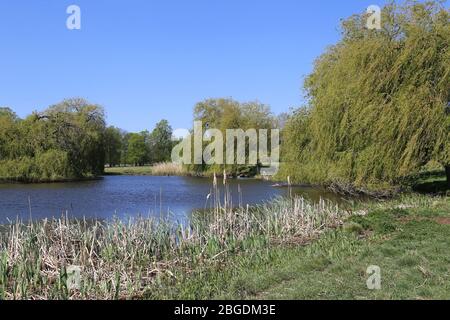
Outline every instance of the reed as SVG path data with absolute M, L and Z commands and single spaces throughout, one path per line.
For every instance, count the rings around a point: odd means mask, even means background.
M 105 173 L 111 175 L 126 175 L 149 176 L 184 176 L 188 174 L 184 169 L 182 165 L 170 162 L 161 162 L 151 166 L 131 167 L 111 167 L 105 168 Z
M 153 165 L 152 168 L 152 175 L 159 176 L 180 176 L 185 175 L 185 171 L 182 165 L 170 162 L 161 162 L 163 163 L 158 163 Z
M 303 243 L 315 238 L 327 229 L 339 225 L 349 213 L 326 201 L 315 204 L 301 198 L 278 199 L 259 206 L 233 206 L 225 173 L 222 194 L 215 176 L 211 195 L 213 207 L 205 212 L 194 214 L 188 223 L 173 222 L 159 218 L 136 218 L 125 221 L 117 219 L 110 221 L 71 220 L 66 217 L 27 224 L 19 221 L 4 227 L 0 237 L 0 299 L 128 299 L 142 297 L 147 290 L 159 286 L 161 277 L 171 277 L 180 272 L 188 273 L 195 268 L 213 260 L 222 266 L 229 255 L 265 248 L 280 243 Z M 67 284 L 69 266 L 80 266 L 82 270 L 80 286 L 72 290 Z

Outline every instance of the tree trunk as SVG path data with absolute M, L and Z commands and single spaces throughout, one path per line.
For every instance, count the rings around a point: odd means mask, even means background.
M 445 166 L 445 170 L 446 174 L 447 182 L 448 187 L 450 187 L 450 164 L 449 166 Z

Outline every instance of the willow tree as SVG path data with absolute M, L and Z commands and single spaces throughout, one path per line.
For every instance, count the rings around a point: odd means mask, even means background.
M 39 123 L 47 127 L 46 139 L 52 141 L 56 149 L 61 150 L 67 153 L 71 167 L 77 176 L 92 175 L 98 175 L 103 173 L 105 161 L 104 141 L 105 123 L 105 113 L 103 107 L 92 104 L 81 98 L 70 98 L 50 107 L 43 112 L 34 114 L 34 121 L 33 128 L 38 127 Z
M 220 98 L 218 99 L 210 99 L 197 103 L 194 109 L 194 121 L 201 121 L 203 126 L 202 131 L 204 133 L 211 129 L 216 129 L 221 132 L 224 140 L 222 141 L 225 145 L 227 141 L 227 130 L 239 129 L 246 133 L 248 129 L 257 133 L 262 129 L 271 130 L 275 125 L 275 119 L 268 106 L 257 101 L 241 103 L 230 98 Z M 225 169 L 229 174 L 237 176 L 242 175 L 255 175 L 260 167 L 260 158 L 257 159 L 257 165 L 250 163 L 249 138 L 245 136 L 245 164 L 239 163 L 237 152 L 237 142 L 235 136 L 231 142 L 234 148 L 233 154 L 234 158 L 233 164 L 227 161 L 226 165 L 219 164 L 209 165 L 205 163 L 201 164 L 195 164 L 188 166 L 188 170 L 199 173 L 205 173 L 221 172 Z M 215 138 L 211 138 L 212 141 L 203 141 L 203 150 L 212 142 L 215 142 Z M 224 161 L 228 155 L 224 149 Z M 220 147 L 225 149 L 225 146 L 221 145 Z M 267 143 L 271 143 L 269 138 Z
M 284 166 L 282 173 L 303 181 L 326 183 L 340 181 L 358 186 L 374 184 L 397 184 L 404 177 L 414 172 L 431 160 L 438 160 L 445 168 L 450 182 L 449 116 L 448 105 L 450 98 L 450 33 L 449 12 L 440 1 L 422 3 L 410 1 L 403 5 L 390 4 L 382 9 L 382 30 L 368 30 L 366 26 L 367 16 L 363 14 L 353 16 L 343 22 L 341 41 L 327 50 L 316 62 L 313 72 L 305 81 L 305 87 L 309 101 L 307 112 L 294 113 L 284 132 Z
M 14 147 L 13 142 L 18 133 L 17 130 L 18 124 L 18 118 L 16 114 L 9 108 L 5 107 L 0 107 L 0 160 L 9 158 L 14 151 Z

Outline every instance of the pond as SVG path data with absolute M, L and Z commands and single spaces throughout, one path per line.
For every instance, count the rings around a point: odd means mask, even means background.
M 207 196 L 212 190 L 212 180 L 203 178 L 183 177 L 125 176 L 106 176 L 100 179 L 88 181 L 59 183 L 29 184 L 0 184 L 0 223 L 5 223 L 18 217 L 27 221 L 31 213 L 33 220 L 68 215 L 69 217 L 107 219 L 114 217 L 145 216 L 151 215 L 155 216 L 168 215 L 173 219 L 182 219 L 195 210 L 211 207 L 211 199 L 207 201 Z M 244 204 L 259 204 L 274 198 L 288 195 L 288 188 L 279 188 L 273 187 L 273 183 L 254 179 L 229 180 L 229 188 L 232 195 L 233 203 L 237 205 L 240 200 Z M 317 202 L 321 197 L 336 202 L 343 202 L 341 198 L 327 191 L 312 187 L 294 187 L 291 192 L 300 195 Z

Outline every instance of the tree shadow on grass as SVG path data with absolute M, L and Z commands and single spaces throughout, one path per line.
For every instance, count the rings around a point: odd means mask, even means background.
M 450 188 L 446 180 L 446 176 L 444 170 L 434 170 L 436 171 L 423 172 L 415 175 L 408 178 L 408 183 L 411 187 L 413 191 L 425 194 L 445 194 L 449 192 Z

